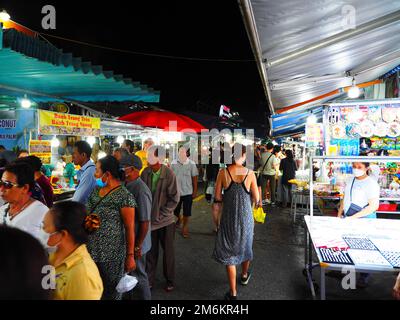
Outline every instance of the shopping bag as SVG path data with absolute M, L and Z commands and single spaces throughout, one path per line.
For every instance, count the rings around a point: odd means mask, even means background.
M 116 288 L 117 292 L 120 293 L 125 293 L 130 291 L 137 285 L 138 281 L 136 277 L 125 274 L 121 279 L 118 284 Z
M 207 185 L 206 194 L 208 194 L 213 195 L 214 193 L 214 184 L 210 182 L 208 186 Z
M 264 211 L 262 207 L 258 207 L 253 209 L 253 215 L 255 222 L 263 224 L 265 221 L 266 213 Z

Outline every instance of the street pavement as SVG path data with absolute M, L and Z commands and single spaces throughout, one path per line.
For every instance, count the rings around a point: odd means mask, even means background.
M 304 268 L 304 230 L 301 218 L 294 225 L 288 209 L 272 208 L 266 207 L 267 216 L 265 224 L 256 224 L 254 242 L 254 260 L 251 265 L 252 277 L 246 287 L 239 285 L 240 269 L 238 266 L 238 294 L 240 300 L 290 300 L 297 299 L 306 300 L 313 299 L 302 272 Z M 168 293 L 163 290 L 165 283 L 162 273 L 162 259 L 160 255 L 156 282 L 152 292 L 153 300 L 222 300 L 224 295 L 229 290 L 225 268 L 211 258 L 214 247 L 215 238 L 211 214 L 211 206 L 202 198 L 193 204 L 193 215 L 190 222 L 190 238 L 184 239 L 181 235 L 180 230 L 177 230 L 175 238 L 176 260 L 176 286 L 173 292 Z M 369 286 L 365 289 L 347 290 L 342 289 L 340 280 L 332 278 L 327 278 L 327 299 L 333 300 L 342 299 L 392 299 L 391 294 L 395 279 L 395 274 L 373 274 L 370 280 Z M 319 280 L 319 271 L 315 270 L 314 280 Z

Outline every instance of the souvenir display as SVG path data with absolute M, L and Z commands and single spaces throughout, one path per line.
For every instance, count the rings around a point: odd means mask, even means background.
M 342 124 L 335 124 L 337 125 L 333 125 L 331 130 L 332 132 L 332 137 L 336 139 L 346 138 L 346 131 Z
M 325 150 L 329 150 L 330 145 L 336 145 L 338 149 L 336 152 L 329 152 L 329 154 L 348 156 L 352 156 L 353 153 L 346 143 L 336 141 L 360 139 L 357 156 L 361 152 L 371 153 L 380 150 L 384 150 L 391 151 L 391 156 L 395 150 L 399 150 L 400 155 L 400 103 L 398 104 L 374 105 L 360 105 L 337 107 L 329 107 L 327 114 L 327 120 L 330 126 L 330 131 L 328 134 L 328 144 Z
M 376 137 L 372 137 L 371 140 L 371 149 L 382 149 L 383 145 L 383 139 Z
M 375 250 L 357 250 L 351 249 L 347 251 L 353 262 L 357 265 L 371 265 L 387 267 L 392 267 L 392 266 L 383 256 L 379 251 Z
M 381 253 L 386 260 L 395 268 L 400 268 L 400 252 L 383 251 Z
M 336 250 L 335 250 L 331 248 L 319 248 L 320 253 L 322 258 L 322 262 L 328 263 L 339 264 L 350 265 L 354 265 L 353 261 L 349 255 L 346 251 Z
M 396 108 L 387 107 L 383 107 L 382 110 L 382 118 L 386 123 L 390 123 L 396 120 L 397 113 Z
M 343 238 L 348 245 L 350 249 L 369 250 L 377 250 L 376 246 L 367 238 L 360 238 L 348 237 L 344 236 Z
M 375 124 L 375 126 L 374 135 L 380 137 L 386 137 L 388 132 L 388 128 L 387 123 L 383 122 L 379 122 Z
M 396 137 L 400 136 L 400 123 L 396 122 L 390 122 L 388 126 L 388 134 L 386 134 L 390 137 Z
M 369 138 L 373 136 L 375 128 L 373 123 L 371 121 L 367 120 L 360 123 L 359 129 L 359 133 L 361 137 L 365 137 Z
M 340 108 L 336 107 L 329 107 L 328 114 L 328 120 L 329 124 L 333 125 L 338 123 L 340 120 Z
M 382 121 L 382 116 L 381 107 L 379 106 L 370 106 L 369 109 L 369 115 L 368 117 L 372 122 L 377 123 Z
M 359 124 L 357 123 L 351 123 L 346 126 L 346 135 L 351 138 L 358 138 L 360 137 L 359 132 Z

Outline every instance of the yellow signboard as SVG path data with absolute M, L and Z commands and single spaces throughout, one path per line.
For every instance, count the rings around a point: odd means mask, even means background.
M 39 157 L 42 161 L 43 164 L 50 164 L 51 162 L 51 141 L 47 140 L 30 140 L 29 145 L 29 153 L 30 155 Z
M 41 135 L 62 135 L 85 136 L 100 136 L 100 118 L 95 118 L 78 115 L 59 113 L 41 110 L 39 110 L 39 131 Z

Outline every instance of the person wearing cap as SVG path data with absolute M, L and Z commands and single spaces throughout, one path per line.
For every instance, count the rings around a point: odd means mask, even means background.
M 148 277 L 146 271 L 146 255 L 149 251 L 151 247 L 151 236 L 150 227 L 152 203 L 152 194 L 149 188 L 140 177 L 140 171 L 142 168 L 142 161 L 138 156 L 131 154 L 122 156 L 120 164 L 125 174 L 125 186 L 133 195 L 138 205 L 135 217 L 135 233 L 136 237 L 135 242 L 135 248 L 136 270 L 131 273 L 138 279 L 138 284 L 135 290 L 131 291 L 129 295 L 131 299 L 147 300 L 151 300 L 151 295 Z

